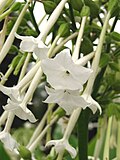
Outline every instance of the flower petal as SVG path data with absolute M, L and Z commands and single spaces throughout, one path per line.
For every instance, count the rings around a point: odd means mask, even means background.
M 60 107 L 64 109 L 68 115 L 72 113 L 74 109 L 80 108 L 80 107 L 84 109 L 85 108 L 87 107 L 88 103 L 85 99 L 84 101 L 84 98 L 79 95 L 79 90 L 74 91 L 70 90 L 57 90 L 46 87 L 46 90 L 49 95 L 47 99 L 43 102 L 48 103 L 57 103 Z
M 77 154 L 77 153 L 74 147 L 71 146 L 68 142 L 67 140 L 66 144 L 66 148 L 65 148 L 70 154 L 72 158 L 75 158 Z
M 84 94 L 82 96 L 88 103 L 89 104 L 85 107 L 89 107 L 92 111 L 94 115 L 97 110 L 98 108 L 99 110 L 101 115 L 102 112 L 101 107 L 98 103 L 98 102 L 95 101 L 90 95 Z

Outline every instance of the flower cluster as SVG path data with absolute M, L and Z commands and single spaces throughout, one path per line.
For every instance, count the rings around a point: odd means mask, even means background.
M 83 90 L 83 85 L 85 84 L 89 77 L 92 71 L 93 70 L 84 67 L 80 65 L 74 63 L 70 54 L 68 51 L 62 51 L 53 58 L 49 58 L 42 60 L 41 66 L 43 70 L 43 71 L 47 77 L 47 81 L 51 86 L 53 88 L 50 88 L 46 87 L 46 90 L 49 96 L 48 97 L 45 101 L 47 103 L 56 103 L 65 110 L 67 114 L 71 114 L 73 111 L 75 109 L 80 107 L 84 109 L 86 108 L 88 104 L 84 99 L 84 98 L 80 96 L 80 94 Z

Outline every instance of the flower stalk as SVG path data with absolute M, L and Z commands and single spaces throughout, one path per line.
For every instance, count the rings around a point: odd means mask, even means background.
M 48 34 L 51 29 L 57 20 L 61 13 L 63 9 L 65 4 L 67 1 L 68 0 L 61 0 L 61 1 L 55 9 L 48 20 L 45 28 L 43 29 L 38 37 L 39 37 L 39 39 L 44 41 L 45 38 Z
M 109 154 L 110 140 L 111 130 L 113 118 L 112 116 L 110 117 L 109 117 L 108 121 L 108 125 L 106 135 L 105 144 L 104 148 L 103 159 L 105 160 L 109 160 Z
M 87 16 L 84 16 L 82 19 L 81 25 L 80 28 L 77 39 L 74 51 L 72 57 L 72 58 L 74 62 L 78 60 L 79 56 L 80 49 L 83 35 L 84 31 L 85 24 L 87 19 Z

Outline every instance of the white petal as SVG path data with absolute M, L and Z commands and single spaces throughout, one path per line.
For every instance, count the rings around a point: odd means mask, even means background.
M 75 151 L 75 147 L 74 149 L 67 141 L 66 144 L 67 142 L 65 150 L 66 149 L 70 154 L 72 158 L 75 158 L 77 154 L 76 149 Z
M 45 101 L 43 102 L 48 103 L 57 103 L 62 99 L 64 92 L 65 91 L 59 90 L 55 90 L 51 88 L 46 87 L 46 90 L 49 95 Z
M 33 52 L 35 48 L 36 46 L 37 48 L 37 44 L 36 44 L 31 40 L 33 39 L 25 39 L 27 40 L 23 40 L 20 44 L 20 47 L 21 51 L 28 52 Z
M 12 151 L 19 146 L 18 145 L 17 143 L 12 137 L 9 133 L 5 132 L 1 132 L 0 135 L 0 139 L 5 146 L 5 148 L 6 148 Z
M 36 122 L 37 120 L 31 111 L 26 107 L 23 108 L 23 106 L 21 106 L 21 104 L 13 102 L 14 101 L 9 100 L 7 105 L 3 107 L 6 111 L 10 111 L 14 113 L 15 115 L 21 119 L 26 120 L 28 120 L 32 123 Z
M 84 94 L 82 96 L 89 104 L 86 106 L 89 107 L 92 111 L 94 115 L 97 110 L 98 108 L 99 110 L 101 115 L 102 111 L 100 105 L 99 106 L 98 102 L 95 101 L 90 95 Z
M 66 93 L 64 93 L 64 95 L 60 102 L 58 103 L 60 106 L 61 107 L 65 110 L 68 115 L 71 114 L 72 114 L 73 111 L 78 108 L 84 108 L 82 109 L 87 108 L 85 107 L 89 104 L 84 100 L 84 98 L 79 95 L 77 95 L 77 96 L 72 93 L 72 91 L 70 92 L 71 91 L 66 91 Z

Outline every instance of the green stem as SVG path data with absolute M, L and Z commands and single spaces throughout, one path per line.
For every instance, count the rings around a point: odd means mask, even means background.
M 79 53 L 81 45 L 83 35 L 84 31 L 84 29 L 87 18 L 85 15 L 82 19 L 82 20 L 79 32 L 76 43 L 74 51 L 72 57 L 73 61 L 74 61 L 78 60 L 79 56 Z
M 53 109 L 54 105 L 53 103 L 52 105 L 50 105 L 48 109 L 42 119 L 38 125 L 31 138 L 27 146 L 29 149 L 29 147 L 35 140 L 39 135 L 43 128 L 45 124 L 45 122 L 50 111 Z
M 103 143 L 105 135 L 106 129 L 106 118 L 104 118 L 100 120 L 99 125 L 97 132 L 97 139 L 94 152 L 94 158 L 97 159 L 99 158 L 100 153 Z
M 78 154 L 79 160 L 88 160 L 88 124 L 90 113 L 89 109 L 85 109 L 87 110 L 82 111 L 80 116 L 78 120 Z
M 117 154 L 116 152 L 117 156 L 117 160 L 119 160 L 120 158 L 120 121 L 118 119 L 118 128 L 117 141 Z
M 1 21 L 12 12 L 11 9 L 9 9 L 6 11 L 1 15 L 0 16 L 0 21 Z
M 68 41 L 73 39 L 74 38 L 78 35 L 78 32 L 76 32 L 72 34 L 61 42 L 59 45 L 55 47 L 52 54 L 54 55 L 58 52 L 60 51 L 60 50 Z
M 12 65 L 11 65 L 7 71 L 4 76 L 1 80 L 0 84 L 4 85 L 10 75 L 13 71 L 14 69 Z
M 43 129 L 41 133 L 36 139 L 28 148 L 29 150 L 33 152 L 42 139 L 46 133 L 49 128 L 58 120 L 58 116 L 57 115 L 51 120 L 50 124 L 49 124 Z
M 108 24 L 109 20 L 111 15 L 109 11 L 106 16 L 102 31 L 101 32 L 99 41 L 96 51 L 94 59 L 92 64 L 92 68 L 93 72 L 90 77 L 89 79 L 85 90 L 84 93 L 89 94 L 91 94 L 93 89 L 94 82 L 96 78 L 98 70 L 99 63 L 101 55 L 101 53 L 105 37 Z
M 108 120 L 108 124 L 106 136 L 105 143 L 103 156 L 103 160 L 109 160 L 109 147 L 110 139 L 111 129 L 113 118 L 114 117 L 110 117 Z

